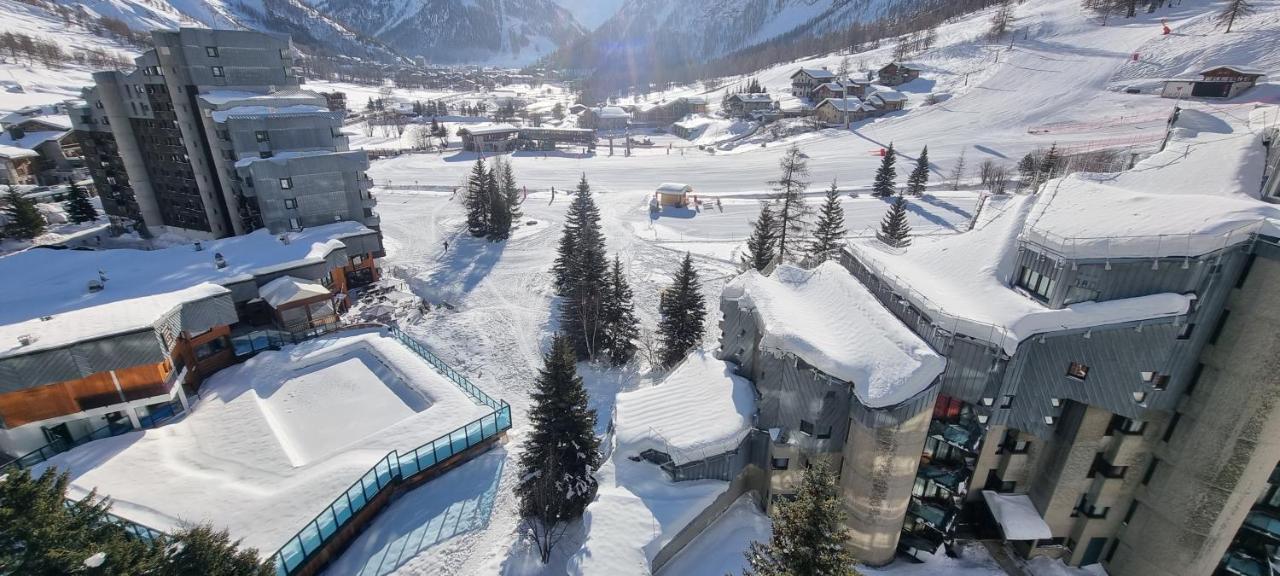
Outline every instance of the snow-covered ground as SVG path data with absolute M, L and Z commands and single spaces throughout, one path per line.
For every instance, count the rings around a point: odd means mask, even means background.
M 94 488 L 113 499 L 113 513 L 163 531 L 172 531 L 184 523 L 208 521 L 229 531 L 265 556 L 271 554 L 390 450 L 409 451 L 490 412 L 394 338 L 369 330 L 329 336 L 254 357 L 247 362 L 220 371 L 202 385 L 199 401 L 187 417 L 165 426 L 93 442 L 57 456 L 42 464 L 71 472 L 70 495 L 79 498 Z

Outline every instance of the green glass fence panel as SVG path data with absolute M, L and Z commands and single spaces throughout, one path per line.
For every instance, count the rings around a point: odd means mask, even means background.
M 436 461 L 439 462 L 448 458 L 453 454 L 450 444 L 446 441 L 437 440 L 433 442 L 435 457 Z
M 497 424 L 496 415 L 491 414 L 481 418 L 482 433 L 486 438 L 496 434 L 497 428 Z
M 371 470 L 360 480 L 366 500 L 371 499 L 380 491 L 378 485 L 375 471 Z
M 351 503 L 351 512 L 354 514 L 363 508 L 366 502 L 362 485 L 358 484 L 348 490 L 347 494 L 348 498 Z
M 450 442 L 453 453 L 461 452 L 467 448 L 467 437 L 464 430 L 456 430 L 450 434 Z
M 323 540 L 328 540 L 337 530 L 338 525 L 332 505 L 331 507 L 326 509 L 316 518 L 315 522 L 318 527 Z
M 344 525 L 350 518 L 353 514 L 352 508 L 345 493 L 331 506 L 338 525 Z
M 285 567 L 281 557 L 278 553 L 275 559 L 275 563 L 277 576 L 288 576 L 288 571 Z
M 389 459 L 383 459 L 375 468 L 377 475 L 379 484 L 379 488 L 389 485 L 393 476 L 391 463 Z
M 502 409 L 498 413 L 498 423 L 499 429 L 508 429 L 511 425 L 511 415 L 509 406 L 504 405 Z
M 280 553 L 281 558 L 286 570 L 290 572 L 300 566 L 305 558 L 301 545 L 296 537 L 292 539 L 281 548 Z
M 482 435 L 481 424 L 478 422 L 474 422 L 467 425 L 466 428 L 467 441 L 469 445 L 473 446 L 479 443 L 483 439 Z
M 437 460 L 436 459 L 434 450 L 430 444 L 424 449 L 419 449 L 415 451 L 417 466 L 419 470 L 424 470 L 434 466 Z
M 401 477 L 406 478 L 414 475 L 420 471 L 418 456 L 416 451 L 409 456 L 399 458 L 399 466 Z
M 308 556 L 318 550 L 322 541 L 318 527 L 314 521 L 304 527 L 298 536 L 302 544 L 302 548 Z

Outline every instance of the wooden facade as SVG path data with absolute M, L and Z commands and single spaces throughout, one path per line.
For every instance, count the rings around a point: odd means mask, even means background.
M 79 379 L 60 382 L 12 392 L 0 395 L 0 418 L 7 427 L 13 427 L 166 393 L 165 380 L 169 374 L 169 368 L 163 363 L 98 373 Z

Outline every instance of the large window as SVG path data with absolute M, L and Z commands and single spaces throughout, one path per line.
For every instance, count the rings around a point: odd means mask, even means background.
M 1078 362 L 1070 362 L 1067 372 L 1067 376 L 1082 381 L 1086 380 L 1089 372 L 1089 366 Z
M 1018 285 L 1042 300 L 1048 300 L 1053 290 L 1055 283 L 1053 279 L 1029 268 L 1024 266 L 1021 270 L 1018 281 Z
M 211 72 L 212 76 L 217 77 L 224 77 L 224 72 L 222 66 L 211 66 Z
M 227 348 L 226 337 L 220 337 L 205 343 L 195 348 L 195 355 L 198 360 L 203 360 L 219 353 Z
M 219 49 L 215 46 L 205 46 L 206 56 L 215 58 L 219 56 Z

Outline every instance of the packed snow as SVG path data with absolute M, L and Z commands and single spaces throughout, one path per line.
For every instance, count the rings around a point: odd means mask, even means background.
M 650 449 L 666 453 L 678 464 L 705 458 L 734 450 L 749 432 L 755 412 L 755 393 L 750 381 L 734 373 L 734 366 L 716 358 L 710 351 L 700 349 L 693 352 L 657 385 L 619 394 L 616 403 L 617 447 L 626 456 L 633 456 Z
M 666 576 L 741 574 L 749 567 L 745 555 L 752 542 L 769 542 L 772 526 L 769 517 L 761 511 L 754 501 L 754 496 L 749 494 L 742 496 L 727 510 L 664 566 L 658 575 Z
M 770 277 L 751 270 L 734 280 L 725 288 L 724 299 L 737 302 L 740 309 L 753 311 L 760 322 L 760 350 L 795 355 L 824 373 L 852 384 L 859 401 L 872 408 L 890 406 L 909 399 L 927 388 L 944 369 L 946 361 L 886 310 L 862 284 L 835 262 L 825 262 L 811 271 L 788 265 L 779 266 Z
M 409 451 L 490 412 L 393 337 L 367 330 L 332 335 L 257 356 L 215 374 L 201 386 L 200 399 L 188 416 L 169 425 L 93 442 L 54 457 L 45 464 L 71 473 L 71 497 L 80 497 L 94 489 L 112 497 L 114 514 L 169 532 L 188 522 L 208 521 L 229 531 L 265 556 L 272 553 L 390 450 Z

